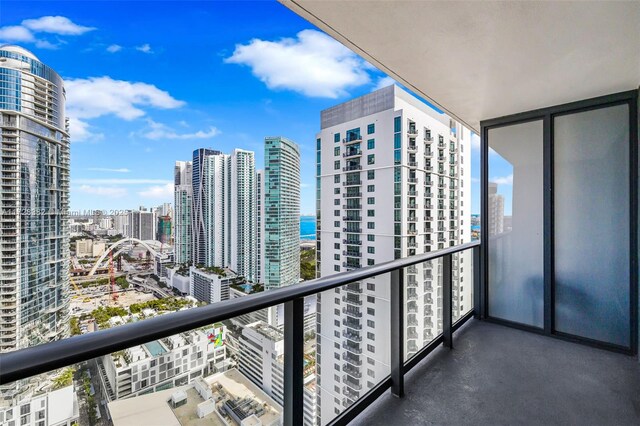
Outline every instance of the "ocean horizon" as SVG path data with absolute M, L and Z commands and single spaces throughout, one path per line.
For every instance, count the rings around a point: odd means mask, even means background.
M 316 216 L 300 216 L 300 239 L 303 240 L 316 241 Z

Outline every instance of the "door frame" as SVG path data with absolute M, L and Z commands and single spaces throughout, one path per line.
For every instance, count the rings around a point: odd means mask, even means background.
M 541 334 L 627 354 L 634 355 L 638 353 L 638 169 L 638 89 L 613 94 L 481 121 L 481 232 L 488 229 L 488 189 L 489 177 L 488 132 L 492 129 L 535 121 L 543 121 L 543 244 L 544 252 L 543 259 L 544 293 L 543 300 L 544 324 L 541 328 L 489 316 L 488 264 L 489 254 L 488 239 L 481 234 L 481 278 L 475 289 L 481 306 L 476 306 L 478 318 L 485 320 Z M 630 233 L 629 246 L 630 253 L 629 264 L 630 271 L 629 293 L 630 345 L 627 347 L 560 332 L 555 330 L 554 231 L 553 171 L 554 167 L 553 154 L 553 125 L 555 117 L 604 108 L 619 105 L 627 105 L 629 113 L 629 229 Z

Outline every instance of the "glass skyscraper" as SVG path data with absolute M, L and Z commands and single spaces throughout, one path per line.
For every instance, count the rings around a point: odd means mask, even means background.
M 260 274 L 266 289 L 276 288 L 298 283 L 300 276 L 300 158 L 299 147 L 292 141 L 283 137 L 266 137 L 265 142 L 265 166 L 263 184 L 263 198 L 261 212 L 264 216 L 261 221 L 262 230 L 261 253 L 262 259 L 261 266 L 264 272 Z
M 0 353 L 64 338 L 69 334 L 69 241 L 67 213 L 69 200 L 69 142 L 68 125 L 65 115 L 65 93 L 62 79 L 56 72 L 41 62 L 31 52 L 16 46 L 1 46 L 0 51 L 0 98 L 1 164 L 2 172 L 0 201 Z M 28 387 L 13 385 L 1 388 L 3 400 L 11 399 Z

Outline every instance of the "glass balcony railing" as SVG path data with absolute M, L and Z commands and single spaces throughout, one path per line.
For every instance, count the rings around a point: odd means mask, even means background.
M 36 388 L 49 402 L 70 410 L 78 424 L 94 424 L 125 419 L 136 424 L 160 424 L 168 418 L 182 424 L 197 414 L 205 416 L 212 412 L 230 424 L 254 415 L 262 424 L 313 425 L 308 413 L 317 413 L 324 424 L 355 417 L 388 387 L 397 395 L 403 394 L 404 374 L 440 344 L 451 345 L 453 332 L 473 314 L 473 283 L 478 277 L 479 242 L 474 242 L 309 281 L 305 283 L 233 298 L 225 301 L 167 314 L 28 348 L 0 354 L 0 382 L 3 389 L 12 389 L 18 401 L 22 391 L 37 382 Z M 10 418 L 22 423 L 36 417 L 36 410 L 25 411 L 22 403 L 11 408 Z M 262 357 L 259 345 L 274 345 L 273 357 Z M 271 374 L 264 377 L 255 377 L 255 361 Z M 269 323 L 272 309 L 279 310 L 274 323 Z M 274 388 L 263 385 L 269 375 Z

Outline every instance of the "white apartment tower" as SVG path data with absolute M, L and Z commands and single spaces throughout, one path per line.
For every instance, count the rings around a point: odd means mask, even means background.
M 199 149 L 194 151 L 192 165 L 192 256 L 194 265 L 227 267 L 251 281 L 256 279 L 256 227 L 257 219 L 255 187 L 255 161 L 253 152 L 236 149 L 231 155 L 208 149 Z
M 489 212 L 488 216 L 489 220 L 489 227 L 487 235 L 490 236 L 502 234 L 504 231 L 504 196 L 497 193 L 498 185 L 494 182 L 488 182 L 488 208 Z
M 230 158 L 231 184 L 231 232 L 230 236 L 231 248 L 231 268 L 239 275 L 244 277 L 249 281 L 257 280 L 257 252 L 256 235 L 257 217 L 256 194 L 256 174 L 254 153 L 250 151 L 235 149 Z
M 321 130 L 317 137 L 317 245 L 318 275 L 323 276 L 436 250 L 470 241 L 470 132 L 398 87 L 390 86 L 323 111 L 321 115 Z M 389 275 L 384 275 L 352 284 L 318 296 L 317 351 L 317 370 L 320 374 L 317 387 L 319 424 L 325 425 L 390 373 L 389 334 Z M 442 332 L 441 262 L 405 269 L 405 314 L 406 334 L 405 353 L 408 358 Z M 453 262 L 454 292 L 454 320 L 472 308 L 471 253 L 455 257 Z
M 189 161 L 176 161 L 174 172 L 174 211 L 173 215 L 174 225 L 174 244 L 175 262 L 179 264 L 187 263 L 192 261 L 192 210 L 193 206 L 192 187 L 192 163 Z
M 256 275 L 257 273 L 256 280 L 259 284 L 264 282 L 264 204 L 264 170 L 256 170 L 256 216 L 257 220 L 256 225 Z
M 192 241 L 193 247 L 192 252 L 194 264 L 224 267 L 230 264 L 230 199 L 228 195 L 230 186 L 229 157 L 221 152 L 207 149 L 198 149 L 193 152 L 192 173 L 192 188 L 193 198 L 192 221 L 193 233 Z

